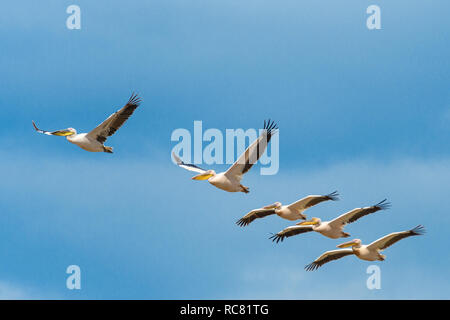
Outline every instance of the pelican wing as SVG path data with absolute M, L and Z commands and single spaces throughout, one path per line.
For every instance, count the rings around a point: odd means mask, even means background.
M 354 222 L 362 217 L 372 213 L 390 208 L 390 203 L 385 199 L 375 205 L 368 207 L 360 208 L 356 208 L 348 212 L 343 214 L 329 222 L 330 225 L 338 227 L 346 224 Z
M 242 227 L 245 226 L 249 225 L 250 223 L 256 219 L 265 217 L 270 215 L 275 214 L 275 208 L 267 209 L 262 208 L 264 209 L 257 209 L 253 210 L 248 213 L 243 217 L 236 222 L 237 225 Z
M 271 138 L 278 128 L 274 122 L 269 120 L 268 122 L 264 121 L 264 125 L 262 134 L 253 142 L 237 160 L 225 173 L 225 174 L 237 177 L 240 177 L 244 174 L 251 169 L 251 168 L 259 159 L 264 153 Z
M 87 134 L 87 136 L 94 139 L 103 144 L 107 139 L 107 138 L 115 133 L 128 119 L 132 115 L 135 110 L 141 103 L 141 99 L 137 95 L 133 93 L 125 106 L 111 115 L 104 121 L 93 130 Z
M 421 235 L 425 233 L 425 228 L 421 225 L 419 225 L 414 228 L 410 230 L 401 232 L 398 232 L 392 233 L 381 238 L 369 244 L 368 247 L 370 249 L 376 249 L 383 250 L 394 244 L 400 240 L 408 237 L 413 236 Z
M 183 168 L 187 170 L 202 174 L 208 171 L 206 170 L 205 170 L 195 165 L 191 164 L 188 164 L 184 163 L 173 151 L 172 155 L 174 158 L 178 166 Z
M 287 206 L 291 209 L 301 211 L 316 205 L 324 201 L 328 201 L 330 200 L 334 201 L 338 200 L 338 195 L 339 195 L 337 191 L 335 191 L 327 195 L 311 195 L 297 201 Z
M 314 261 L 306 266 L 305 265 L 305 270 L 309 271 L 313 271 L 317 269 L 323 265 L 331 261 L 339 259 L 346 256 L 354 254 L 352 249 L 338 249 L 340 250 L 336 250 L 328 251 L 324 253 Z
M 311 226 L 300 226 L 296 225 L 294 226 L 290 226 L 288 227 L 276 234 L 271 236 L 272 237 L 268 238 L 277 243 L 284 240 L 285 238 L 304 233 L 313 231 L 313 227 Z
M 65 136 L 71 135 L 74 134 L 70 131 L 66 129 L 60 130 L 55 131 L 51 132 L 39 129 L 36 125 L 34 121 L 32 121 L 33 126 L 36 131 L 40 133 L 48 135 Z

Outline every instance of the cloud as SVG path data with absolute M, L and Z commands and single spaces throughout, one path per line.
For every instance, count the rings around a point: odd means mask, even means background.
M 24 299 L 28 299 L 31 297 L 21 288 L 7 283 L 1 282 L 0 283 L 0 299 L 4 300 L 13 299 L 11 300 Z
M 45 299 L 49 297 L 49 295 L 44 295 L 42 291 L 34 288 L 27 287 L 13 283 L 5 281 L 0 281 L 0 300 L 28 300 L 41 299 Z M 55 299 L 54 295 L 51 299 Z
M 40 266 L 46 269 L 49 259 L 64 267 L 71 263 L 81 261 L 89 290 L 82 290 L 81 297 L 174 299 L 191 298 L 287 299 L 338 298 L 444 298 L 450 295 L 449 289 L 444 286 L 450 262 L 440 257 L 450 239 L 447 231 L 450 220 L 448 190 L 450 159 L 399 159 L 391 161 L 379 161 L 371 159 L 357 159 L 322 168 L 298 167 L 281 167 L 278 176 L 262 176 L 251 170 L 243 179 L 252 189 L 249 195 L 225 193 L 205 183 L 192 181 L 189 174 L 173 165 L 167 155 L 167 161 L 91 157 L 71 160 L 2 155 L 0 165 L 9 169 L 3 177 L 10 184 L 0 187 L 4 196 L 2 222 L 12 230 L 1 235 L 6 242 L 22 242 L 23 252 L 38 251 L 40 256 L 32 258 Z M 236 227 L 234 222 L 248 210 L 276 201 L 288 203 L 308 194 L 327 193 L 338 189 L 342 198 L 338 202 L 324 203 L 307 211 L 308 217 L 317 216 L 327 220 L 352 208 L 373 204 L 387 197 L 393 204 L 392 209 L 374 214 L 346 227 L 346 231 L 368 243 L 388 233 L 408 229 L 420 223 L 426 226 L 428 233 L 423 237 L 405 240 L 386 250 L 387 260 L 379 264 L 382 270 L 382 291 L 370 291 L 365 287 L 367 263 L 348 257 L 332 263 L 313 273 L 304 271 L 303 267 L 324 251 L 334 248 L 337 242 L 313 233 L 289 239 L 277 245 L 268 240 L 269 234 L 288 226 L 290 222 L 272 216 L 255 222 L 245 229 Z M 6 295 L 32 297 L 28 290 L 11 287 Z M 21 256 L 10 260 L 12 277 L 24 276 L 13 267 L 23 262 Z M 63 271 L 49 287 L 58 291 L 65 276 Z M 17 236 L 17 230 L 26 234 L 26 238 Z M 62 268 L 45 272 L 60 273 Z M 410 290 L 411 285 L 425 290 Z M 118 286 L 128 288 L 117 293 Z

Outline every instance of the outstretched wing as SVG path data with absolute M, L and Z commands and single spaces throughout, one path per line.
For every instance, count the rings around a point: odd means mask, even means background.
M 311 226 L 300 226 L 296 225 L 294 226 L 290 226 L 286 228 L 278 233 L 271 236 L 272 237 L 268 238 L 277 243 L 284 240 L 285 238 L 304 233 L 308 232 L 313 231 L 313 227 Z
M 71 135 L 74 133 L 69 130 L 65 129 L 61 130 L 59 130 L 51 132 L 39 129 L 36 125 L 34 121 L 32 121 L 33 126 L 36 131 L 40 133 L 48 135 L 65 136 Z
M 425 228 L 421 225 L 419 225 L 412 229 L 407 231 L 399 232 L 392 233 L 381 238 L 369 244 L 368 247 L 370 249 L 377 249 L 381 250 L 385 249 L 394 244 L 400 240 L 411 236 L 423 235 L 425 232 Z
M 202 174 L 203 173 L 204 173 L 208 170 L 205 170 L 195 165 L 192 164 L 188 164 L 184 163 L 173 151 L 172 155 L 178 166 L 183 168 L 187 170 Z
M 140 105 L 141 101 L 137 94 L 133 93 L 125 106 L 116 112 L 111 115 L 104 121 L 93 130 L 87 134 L 87 136 L 98 141 L 103 144 L 107 139 L 107 138 L 115 133 L 128 119 L 132 115 L 136 108 Z
M 360 208 L 356 208 L 348 212 L 343 214 L 329 222 L 330 225 L 338 227 L 345 224 L 354 222 L 359 219 L 365 216 L 378 211 L 383 210 L 389 209 L 391 205 L 385 198 L 384 200 L 380 202 L 375 205 L 368 207 Z
M 323 254 L 314 261 L 306 266 L 305 265 L 305 270 L 308 271 L 312 271 L 317 269 L 323 265 L 331 261 L 339 259 L 346 256 L 354 254 L 352 249 L 338 249 L 340 250 L 336 250 L 328 251 Z
M 311 195 L 297 201 L 287 206 L 291 209 L 301 211 L 305 210 L 322 202 L 331 200 L 333 201 L 337 201 L 339 195 L 337 191 L 335 191 L 327 195 Z
M 251 168 L 259 159 L 264 153 L 271 138 L 278 128 L 276 124 L 272 121 L 268 120 L 268 122 L 264 121 L 264 125 L 262 134 L 253 142 L 237 160 L 224 174 L 233 176 L 240 177 L 251 169 Z
M 275 214 L 275 208 L 267 209 L 262 208 L 264 209 L 257 209 L 253 210 L 248 213 L 243 217 L 236 222 L 237 225 L 242 227 L 245 226 L 249 225 L 250 223 L 256 219 L 265 217 L 270 215 Z

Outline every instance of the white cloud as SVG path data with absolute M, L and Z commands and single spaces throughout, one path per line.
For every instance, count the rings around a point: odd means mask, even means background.
M 96 257 L 87 256 L 93 262 L 103 251 L 113 266 L 127 270 L 126 274 L 138 274 L 144 283 L 151 283 L 152 276 L 164 279 L 164 298 L 190 298 L 194 297 L 213 298 L 309 299 L 316 298 L 448 298 L 450 293 L 442 279 L 448 279 L 448 260 L 436 265 L 440 252 L 447 250 L 450 199 L 448 195 L 448 182 L 450 178 L 450 159 L 400 159 L 392 161 L 356 160 L 324 168 L 282 168 L 277 176 L 261 176 L 252 171 L 243 179 L 251 188 L 250 195 L 228 194 L 203 183 L 197 183 L 189 180 L 189 174 L 173 165 L 168 155 L 167 164 L 142 161 L 94 160 L 90 161 L 75 159 L 68 163 L 60 160 L 39 159 L 31 162 L 26 157 L 20 160 L 1 157 L 0 164 L 11 169 L 3 177 L 11 182 L 3 191 L 10 195 L 36 193 L 33 197 L 37 207 L 51 208 L 47 211 L 31 212 L 29 219 L 22 219 L 30 238 L 33 230 L 37 233 L 49 232 L 60 242 L 74 243 L 81 241 L 78 249 L 83 251 L 95 249 Z M 387 233 L 411 228 L 420 223 L 426 226 L 428 233 L 422 238 L 405 240 L 386 250 L 387 260 L 380 264 L 383 276 L 381 291 L 370 291 L 365 287 L 367 263 L 350 257 L 331 263 L 316 272 L 305 272 L 303 267 L 324 251 L 336 247 L 336 241 L 312 234 L 289 239 L 277 245 L 268 240 L 268 233 L 278 231 L 290 223 L 273 216 L 256 222 L 246 229 L 237 228 L 233 222 L 245 211 L 277 200 L 288 203 L 308 194 L 331 192 L 336 189 L 341 193 L 341 201 L 323 204 L 309 210 L 308 215 L 328 219 L 355 207 L 373 204 L 387 197 L 393 204 L 392 209 L 369 216 L 347 227 L 347 231 L 365 242 L 374 240 Z M 203 279 L 214 279 L 220 283 L 205 284 L 197 291 L 183 287 L 179 282 L 192 283 L 194 274 Z M 29 290 L 5 285 L 2 296 L 33 297 Z M 85 190 L 96 197 L 87 197 L 79 204 L 79 197 Z M 169 269 L 172 276 L 168 276 L 161 269 Z M 170 261 L 177 261 L 182 268 L 173 265 Z M 83 243 L 89 243 L 89 249 L 83 248 Z M 165 257 L 155 262 L 154 256 Z M 39 214 L 40 220 L 30 219 Z M 158 297 L 158 292 L 152 293 L 151 297 Z M 411 287 L 425 289 L 411 291 Z M 119 265 L 126 260 L 126 266 Z
M 4 282 L 0 282 L 0 299 L 4 300 L 13 299 L 11 300 L 24 299 L 29 299 L 28 295 L 23 289 Z
M 25 300 L 42 299 L 46 297 L 41 293 L 40 294 L 38 290 L 11 283 L 10 282 L 0 281 L 0 300 Z

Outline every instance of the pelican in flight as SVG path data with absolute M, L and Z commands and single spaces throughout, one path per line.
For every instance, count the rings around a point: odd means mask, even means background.
M 206 180 L 211 184 L 220 189 L 230 192 L 242 192 L 247 193 L 249 192 L 249 188 L 242 185 L 240 182 L 244 174 L 250 170 L 253 165 L 257 162 L 264 152 L 271 138 L 278 128 L 274 122 L 269 120 L 268 122 L 264 121 L 263 133 L 254 141 L 228 170 L 217 174 L 214 170 L 206 170 L 192 164 L 186 164 L 174 153 L 172 153 L 174 159 L 178 166 L 190 171 L 199 173 L 191 179 L 195 180 Z
M 305 210 L 322 202 L 331 200 L 334 201 L 338 200 L 338 195 L 337 190 L 327 195 L 310 195 L 295 202 L 291 204 L 283 206 L 280 202 L 275 202 L 274 204 L 266 206 L 262 208 L 253 210 L 248 213 L 243 217 L 236 222 L 237 225 L 242 226 L 246 226 L 256 219 L 266 217 L 266 216 L 276 214 L 282 218 L 286 219 L 291 221 L 301 219 L 306 219 L 306 217 L 303 213 Z
M 286 238 L 299 234 L 314 231 L 319 233 L 329 238 L 334 239 L 351 236 L 347 233 L 342 231 L 346 224 L 354 222 L 365 216 L 380 210 L 385 210 L 390 207 L 390 203 L 386 202 L 388 200 L 386 199 L 370 207 L 356 208 L 346 213 L 345 213 L 330 221 L 326 221 L 322 222 L 320 218 L 315 217 L 308 221 L 301 222 L 293 226 L 288 227 L 269 238 L 276 242 L 282 241 Z
M 333 260 L 336 260 L 348 255 L 355 255 L 360 259 L 368 261 L 385 261 L 386 256 L 381 254 L 380 252 L 402 239 L 412 236 L 422 235 L 426 232 L 422 225 L 418 225 L 414 229 L 406 231 L 392 233 L 381 238 L 367 245 L 361 245 L 361 240 L 357 239 L 338 245 L 337 248 L 346 248 L 351 247 L 351 249 L 343 249 L 328 251 L 323 254 L 310 264 L 304 267 L 308 271 L 312 271 Z
M 87 151 L 94 152 L 102 152 L 113 153 L 113 147 L 103 146 L 108 137 L 114 134 L 133 113 L 136 108 L 140 105 L 141 100 L 137 95 L 133 93 L 126 105 L 122 108 L 110 116 L 93 130 L 88 133 L 78 133 L 74 128 L 70 128 L 51 132 L 42 130 L 37 127 L 34 121 L 32 121 L 34 127 L 37 132 L 48 135 L 65 136 L 68 141 Z

